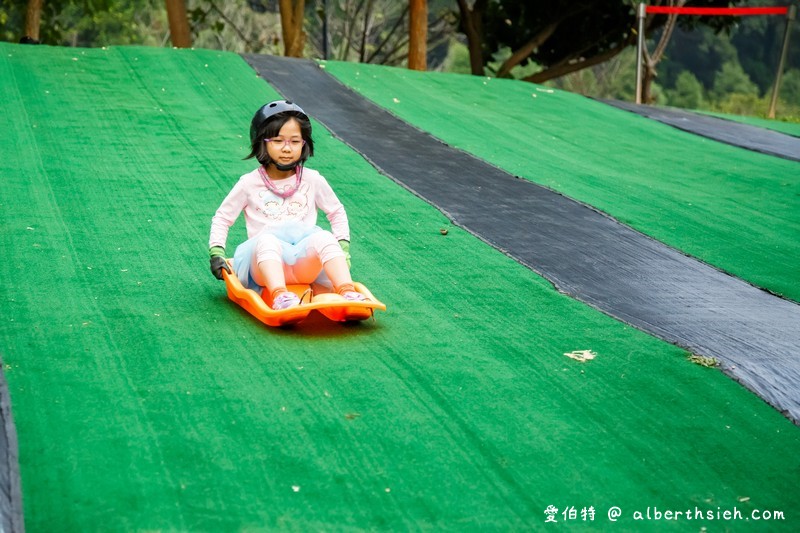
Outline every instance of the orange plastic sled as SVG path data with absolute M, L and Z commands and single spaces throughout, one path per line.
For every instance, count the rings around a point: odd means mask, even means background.
M 301 304 L 282 310 L 275 310 L 270 307 L 271 301 L 270 295 L 266 290 L 260 295 L 256 292 L 243 286 L 235 273 L 229 273 L 223 269 L 222 273 L 229 298 L 266 325 L 277 326 L 293 324 L 304 320 L 312 311 L 317 310 L 330 320 L 341 322 L 361 321 L 372 317 L 375 309 L 386 310 L 386 306 L 374 297 L 362 283 L 354 282 L 355 289 L 369 300 L 358 302 L 348 301 L 338 294 L 328 293 L 314 294 L 309 284 L 287 285 L 288 289 L 301 297 Z

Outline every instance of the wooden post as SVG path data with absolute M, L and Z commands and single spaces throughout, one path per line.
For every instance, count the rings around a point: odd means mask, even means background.
M 40 41 L 40 27 L 42 4 L 42 0 L 29 0 L 26 11 L 25 28 L 25 37 L 29 38 L 35 41 Z
M 796 5 L 790 5 L 787 13 L 783 44 L 772 93 L 768 114 L 768 118 L 774 119 L 783 70 L 785 65 L 789 45 L 791 26 L 796 17 Z
M 408 69 L 424 71 L 427 69 L 426 57 L 427 55 L 427 25 L 428 11 L 427 0 L 409 0 L 409 38 Z
M 184 0 L 166 0 L 166 6 L 169 24 L 171 40 L 174 47 L 181 48 L 187 48 L 191 47 L 191 36 L 185 2 Z
M 303 57 L 306 35 L 303 28 L 304 24 L 305 0 L 280 0 L 279 5 L 282 33 L 284 44 L 284 55 L 288 57 Z

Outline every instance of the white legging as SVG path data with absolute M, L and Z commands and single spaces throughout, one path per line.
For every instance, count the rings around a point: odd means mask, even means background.
M 322 230 L 313 233 L 306 238 L 306 255 L 298 258 L 293 265 L 283 263 L 286 284 L 310 284 L 319 276 L 325 263 L 336 257 L 343 257 L 344 253 L 336 239 L 330 231 Z M 257 264 L 267 260 L 283 261 L 281 240 L 269 233 L 264 233 L 258 237 L 252 257 L 250 271 L 254 281 L 261 286 L 268 286 Z

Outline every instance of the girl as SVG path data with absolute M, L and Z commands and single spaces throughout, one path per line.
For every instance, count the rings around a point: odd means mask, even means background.
M 271 296 L 273 309 L 279 310 L 300 304 L 300 298 L 286 288 L 287 283 L 309 284 L 315 281 L 331 286 L 347 300 L 360 301 L 366 298 L 355 290 L 349 270 L 349 226 L 345 210 L 328 183 L 318 172 L 304 167 L 304 163 L 314 152 L 309 118 L 299 106 L 286 100 L 271 102 L 261 107 L 252 119 L 250 131 L 251 151 L 247 158 L 255 157 L 262 166 L 241 177 L 212 217 L 209 245 L 211 272 L 222 280 L 222 269 L 231 272 L 224 255 L 229 229 L 244 209 L 248 240 L 237 247 L 234 256 L 234 268 L 238 277 L 244 285 L 259 292 L 265 287 Z M 331 225 L 331 232 L 316 226 L 318 208 L 325 213 Z

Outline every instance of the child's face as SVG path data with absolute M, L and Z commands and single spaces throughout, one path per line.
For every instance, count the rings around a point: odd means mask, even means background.
M 294 118 L 290 118 L 283 126 L 280 130 L 277 136 L 266 141 L 268 154 L 271 160 L 282 165 L 288 165 L 293 163 L 301 157 L 303 145 L 303 139 L 299 123 Z

